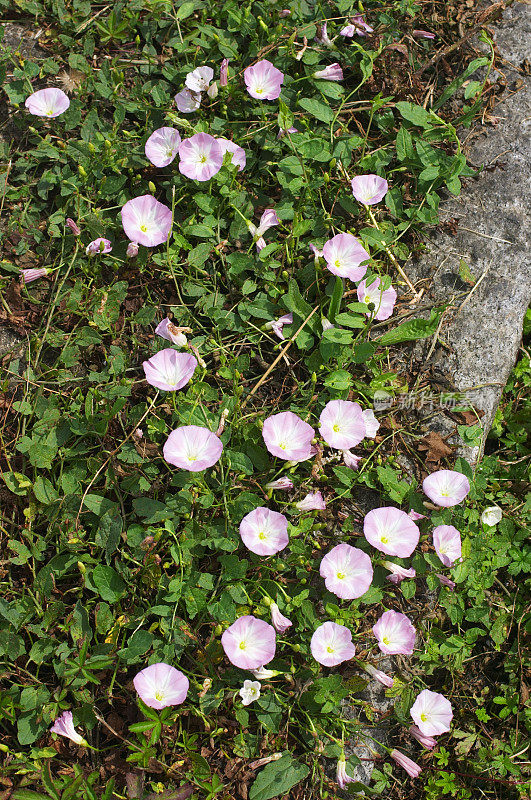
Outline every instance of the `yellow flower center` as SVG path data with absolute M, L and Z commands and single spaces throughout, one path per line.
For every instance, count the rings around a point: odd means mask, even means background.
M 206 163 L 207 159 L 205 154 L 202 154 L 199 158 L 199 163 L 203 164 Z
M 163 692 L 159 691 L 158 691 L 156 692 L 155 693 L 155 699 L 160 702 L 161 702 L 164 700 L 164 696 Z
M 286 443 L 282 442 L 279 442 L 278 447 L 283 450 L 287 449 L 286 448 Z
M 333 430 L 334 432 L 338 432 L 340 431 L 340 427 L 337 423 L 333 425 Z
M 382 536 L 381 539 L 381 543 L 386 544 L 388 543 L 388 537 L 386 536 Z
M 420 718 L 423 722 L 427 721 L 428 718 L 426 714 L 425 713 L 421 713 Z
M 143 232 L 147 232 L 147 226 L 144 224 L 143 223 L 140 227 L 140 230 Z
M 389 637 L 386 636 L 382 638 L 382 642 L 386 645 L 389 645 L 390 643 Z
M 334 648 L 330 646 L 327 647 L 327 651 L 328 653 L 332 653 L 334 652 Z
M 337 578 L 338 579 L 343 580 L 345 578 L 345 574 L 340 572 L 338 572 L 336 576 Z
M 246 648 L 246 643 L 245 641 L 241 641 L 239 645 L 239 647 L 241 650 L 245 650 Z
M 260 531 L 258 534 L 258 538 L 261 540 L 265 540 L 267 537 L 266 533 L 264 531 Z
M 255 92 L 258 94 L 262 94 L 263 92 L 263 88 L 261 87 L 255 87 Z
M 334 263 L 334 265 L 338 270 L 341 266 L 341 263 L 338 258 Z

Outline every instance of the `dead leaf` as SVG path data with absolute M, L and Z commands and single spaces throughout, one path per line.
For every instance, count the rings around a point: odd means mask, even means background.
M 431 431 L 428 435 L 423 438 L 419 444 L 419 450 L 427 450 L 426 461 L 435 463 L 439 463 L 443 459 L 447 457 L 453 452 L 453 448 L 449 446 L 441 436 L 436 431 Z

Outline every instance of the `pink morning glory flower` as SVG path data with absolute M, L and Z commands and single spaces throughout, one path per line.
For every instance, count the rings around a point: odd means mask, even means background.
M 278 479 L 270 482 L 266 484 L 265 488 L 272 490 L 288 490 L 293 489 L 294 485 L 293 481 L 287 477 L 282 477 Z
M 193 92 L 187 88 L 184 88 L 173 97 L 180 112 L 187 114 L 197 110 L 200 106 L 201 97 L 199 93 Z
M 259 252 L 262 249 L 267 245 L 262 235 L 270 228 L 279 224 L 279 219 L 274 209 L 265 209 L 261 216 L 260 222 L 258 227 L 251 223 L 248 223 L 248 227 L 250 232 L 253 237 L 258 237 L 256 241 L 256 247 Z
M 293 321 L 293 315 L 290 311 L 290 313 L 284 315 L 276 320 L 271 321 L 265 324 L 265 328 L 272 331 L 276 334 L 280 340 L 285 340 L 282 330 L 283 326 L 291 324 Z
M 390 610 L 383 613 L 372 629 L 374 634 L 378 641 L 378 645 L 381 651 L 388 655 L 402 654 L 409 655 L 413 653 L 415 641 L 416 631 L 408 617 L 401 613 Z
M 170 127 L 161 127 L 153 132 L 145 143 L 145 154 L 149 161 L 156 167 L 165 167 L 172 163 L 178 153 L 178 149 L 181 142 L 181 137 L 177 129 Z
M 255 670 L 270 662 L 274 658 L 276 649 L 276 634 L 274 628 L 266 622 L 251 615 L 239 617 L 223 634 L 221 640 L 222 646 L 227 657 L 234 666 L 247 670 Z
M 189 138 L 182 141 L 179 147 L 179 169 L 182 174 L 191 179 L 202 181 L 208 180 L 220 170 L 223 162 L 223 153 L 220 143 L 212 136 L 205 133 L 198 133 Z
M 452 591 L 455 589 L 456 583 L 442 574 L 436 573 L 436 575 L 439 579 L 441 584 L 445 586 L 451 590 Z
M 323 510 L 327 507 L 320 491 L 317 491 L 312 493 L 308 493 L 303 499 L 295 504 L 297 508 L 301 511 Z
M 320 416 L 320 425 L 319 430 L 322 437 L 329 446 L 342 450 L 347 450 L 359 444 L 366 435 L 366 428 L 361 409 L 358 403 L 342 400 L 332 400 L 327 403 Z
M 436 504 L 443 507 L 451 507 L 460 503 L 466 497 L 470 490 L 470 485 L 466 476 L 457 471 L 444 469 L 435 472 L 425 478 L 422 485 L 424 493 Z
M 330 550 L 323 558 L 320 565 L 320 574 L 325 580 L 325 585 L 328 590 L 343 599 L 354 599 L 362 596 L 371 585 L 373 577 L 373 570 L 370 557 L 361 550 L 346 543 L 341 543 Z
M 328 23 L 324 22 L 315 38 L 316 41 L 329 47 L 333 47 L 333 43 L 328 36 L 327 31 L 327 24 Z
M 407 772 L 410 777 L 414 778 L 418 777 L 422 770 L 420 766 L 415 762 L 404 754 L 394 748 L 390 754 L 397 764 L 398 764 Z
M 272 602 L 270 606 L 271 618 L 272 623 L 276 631 L 280 633 L 284 633 L 287 629 L 293 625 L 292 621 L 290 620 L 281 613 L 278 606 L 275 602 Z
M 65 112 L 70 107 L 70 101 L 66 94 L 59 88 L 47 88 L 38 91 L 30 95 L 25 102 L 25 106 L 32 115 L 54 118 Z
M 420 532 L 417 526 L 406 513 L 394 507 L 381 507 L 371 511 L 364 517 L 364 535 L 368 542 L 385 554 L 404 558 L 410 556 L 418 543 L 420 536 Z
M 129 242 L 126 252 L 126 256 L 129 258 L 136 258 L 138 254 L 139 250 L 139 246 L 138 243 L 134 242 Z
M 362 456 L 357 456 L 349 450 L 343 450 L 342 453 L 343 461 L 346 466 L 351 469 L 356 470 L 358 469 L 360 461 L 362 460 Z
M 219 459 L 223 450 L 223 444 L 217 436 L 205 427 L 194 425 L 182 426 L 171 432 L 163 448 L 163 454 L 166 461 L 175 466 L 193 472 L 198 472 L 213 466 Z
M 433 531 L 433 541 L 434 547 L 439 558 L 445 567 L 450 567 L 461 558 L 461 537 L 460 533 L 454 526 L 448 525 L 443 525 L 436 527 Z
M 313 78 L 334 81 L 338 81 L 338 82 L 343 80 L 343 72 L 341 66 L 337 62 L 313 73 Z
M 367 285 L 365 280 L 361 281 L 357 289 L 357 295 L 360 302 L 367 304 L 372 303 L 375 308 L 375 312 L 367 312 L 367 316 L 374 314 L 374 318 L 381 321 L 386 320 L 392 315 L 397 296 L 396 290 L 391 286 L 383 292 L 380 288 L 380 278 L 375 278 L 370 285 Z
M 127 237 L 133 242 L 148 247 L 152 247 L 166 242 L 170 233 L 172 222 L 172 212 L 167 206 L 159 202 L 150 193 L 132 199 L 125 203 L 121 211 L 122 224 Z
M 20 276 L 24 284 L 28 284 L 45 276 L 50 272 L 47 268 L 29 268 L 27 269 L 22 269 L 20 272 Z
M 344 754 L 342 754 L 337 763 L 336 774 L 336 781 L 340 789 L 346 788 L 347 784 L 354 782 L 356 779 L 349 776 L 346 771 L 346 760 Z
M 354 177 L 351 181 L 352 192 L 356 200 L 366 206 L 378 203 L 384 198 L 388 190 L 388 181 L 375 174 L 367 174 Z
M 426 518 L 426 515 L 421 514 L 413 510 L 410 510 L 408 514 L 408 515 L 411 519 L 415 521 Z
M 246 515 L 240 522 L 239 531 L 243 542 L 250 551 L 263 556 L 272 555 L 284 549 L 287 545 L 289 540 L 288 533 L 288 522 L 286 517 L 282 514 L 264 507 L 258 507 Z
M 362 262 L 366 261 L 370 258 L 369 254 L 356 237 L 348 233 L 342 233 L 335 236 L 324 244 L 323 249 L 323 256 L 326 261 L 328 269 L 334 274 L 352 281 L 357 281 L 363 278 L 367 270 L 367 266 L 360 266 Z
M 410 710 L 410 715 L 423 735 L 428 736 L 437 736 L 450 730 L 450 725 L 453 715 L 452 707 L 448 699 L 441 694 L 426 689 L 420 692 Z
M 246 706 L 256 700 L 260 697 L 261 683 L 258 681 L 245 680 L 242 687 L 238 692 L 242 701 L 242 705 Z
M 286 135 L 288 134 L 297 133 L 298 131 L 299 130 L 292 126 L 290 127 L 285 129 L 283 128 L 279 128 L 279 131 L 277 135 L 277 139 L 281 139 L 282 138 Z
M 362 412 L 362 415 L 366 430 L 365 436 L 368 438 L 374 438 L 379 430 L 380 424 L 377 419 L 374 413 L 371 409 L 367 409 Z
M 284 80 L 284 74 L 271 63 L 267 60 L 262 60 L 244 70 L 244 79 L 248 93 L 255 99 L 266 100 L 272 100 L 276 99 L 280 96 L 282 84 Z
M 386 579 L 396 585 L 402 580 L 408 578 L 413 578 L 417 575 L 415 569 L 411 568 L 407 569 L 391 561 L 383 561 L 382 565 L 392 573 Z
M 99 237 L 89 243 L 86 248 L 86 254 L 90 256 L 97 254 L 104 254 L 108 253 L 112 251 L 112 246 L 111 242 L 107 239 Z
M 221 63 L 220 68 L 220 86 L 224 87 L 228 85 L 228 66 L 229 60 L 226 58 L 224 58 Z
M 181 330 L 174 325 L 169 318 L 165 318 L 156 326 L 155 333 L 166 340 L 170 341 L 177 346 L 184 347 L 187 343 L 187 338 L 181 331 Z
M 376 668 L 369 664 L 364 664 L 363 667 L 367 673 L 376 680 L 383 685 L 388 688 L 392 688 L 394 684 L 394 680 L 384 672 Z
M 413 36 L 418 38 L 433 39 L 435 38 L 435 34 L 421 29 L 416 29 L 418 30 L 413 30 Z
M 191 379 L 197 365 L 197 360 L 194 355 L 176 352 L 171 347 L 158 352 L 149 359 L 143 362 L 143 367 L 147 382 L 151 385 L 164 391 L 176 391 L 184 387 Z
M 231 161 L 233 165 L 238 167 L 239 172 L 245 168 L 246 164 L 246 157 L 245 150 L 232 141 L 224 138 L 218 138 L 217 140 L 222 150 L 223 157 L 227 152 L 231 152 Z
M 352 634 L 350 630 L 344 626 L 330 621 L 328 621 L 318 627 L 312 636 L 310 646 L 313 657 L 319 663 L 328 667 L 336 666 L 345 661 L 354 657 L 355 653 L 355 647 L 352 641 Z
M 210 67 L 206 66 L 202 66 L 195 69 L 186 76 L 185 85 L 191 92 L 200 93 L 207 90 L 211 81 L 212 81 L 214 74 L 214 70 Z
M 291 411 L 286 411 L 271 416 L 266 419 L 263 426 L 262 435 L 268 451 L 273 455 L 289 461 L 304 461 L 311 457 L 311 442 L 315 435 L 314 429 Z
M 50 730 L 52 732 L 69 739 L 79 745 L 87 746 L 87 742 L 75 729 L 73 721 L 73 716 L 72 711 L 64 711 L 54 722 Z
M 340 35 L 350 38 L 355 35 L 362 36 L 366 36 L 366 33 L 374 32 L 372 31 L 374 30 L 363 18 L 361 14 L 353 16 L 352 20 L 352 24 L 349 24 L 340 31 Z
M 72 232 L 74 236 L 78 236 L 82 233 L 79 227 L 74 221 L 74 220 L 70 218 L 66 218 L 65 222 Z
M 183 673 L 172 666 L 163 662 L 159 662 L 146 667 L 135 675 L 133 682 L 136 691 L 143 702 L 148 706 L 157 710 L 161 710 L 165 707 L 182 704 L 186 698 L 189 688 L 189 680 Z
M 417 740 L 424 748 L 430 750 L 434 748 L 437 743 L 435 738 L 429 736 L 425 736 L 416 725 L 412 725 L 408 730 L 411 736 Z

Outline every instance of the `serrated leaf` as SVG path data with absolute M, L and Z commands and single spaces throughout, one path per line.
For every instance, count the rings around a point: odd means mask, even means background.
M 288 753 L 286 753 L 277 761 L 270 762 L 258 775 L 252 785 L 249 794 L 249 800 L 271 800 L 287 793 L 294 786 L 305 778 L 306 778 L 310 771 L 307 766 L 299 763 Z

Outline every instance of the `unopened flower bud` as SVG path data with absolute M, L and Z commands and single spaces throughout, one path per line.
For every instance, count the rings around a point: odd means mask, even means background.
M 129 258 L 133 258 L 137 256 L 139 251 L 139 247 L 138 243 L 134 242 L 130 242 L 127 248 L 126 252 L 126 256 Z
M 80 176 L 85 178 L 87 177 L 87 173 L 83 166 L 82 165 L 78 165 L 78 172 Z
M 156 188 L 155 184 L 151 181 L 149 181 L 148 185 L 149 191 L 153 194 L 155 194 L 156 190 Z

